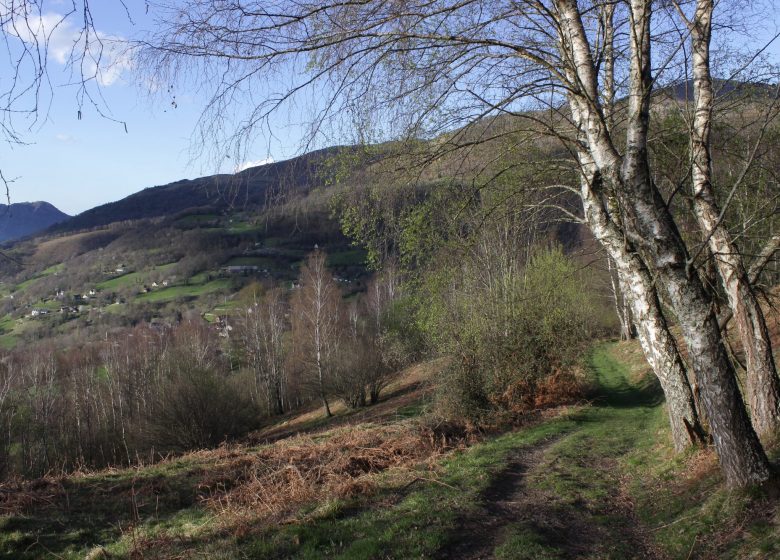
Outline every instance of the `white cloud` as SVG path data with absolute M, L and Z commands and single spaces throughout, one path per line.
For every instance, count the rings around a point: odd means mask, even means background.
M 77 141 L 76 137 L 75 137 L 71 135 L 62 133 L 59 133 L 55 135 L 55 139 L 60 142 L 68 144 L 72 144 L 76 142 Z
M 234 172 L 237 173 L 252 167 L 262 166 L 267 164 L 274 163 L 274 158 L 270 156 L 264 159 L 252 161 L 246 161 L 242 163 L 235 168 Z
M 124 72 L 130 69 L 132 64 L 128 49 L 128 44 L 124 38 L 112 35 L 96 30 L 90 30 L 86 33 L 74 24 L 74 16 L 67 17 L 56 13 L 51 12 L 35 16 L 20 17 L 5 24 L 2 30 L 9 35 L 14 36 L 35 49 L 45 50 L 49 59 L 64 67 L 73 63 L 75 71 L 79 72 L 86 80 L 93 79 L 101 86 L 110 86 L 120 81 Z

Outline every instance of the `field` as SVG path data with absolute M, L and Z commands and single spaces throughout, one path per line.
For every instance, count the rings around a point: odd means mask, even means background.
M 184 285 L 177 285 L 156 289 L 147 293 L 138 295 L 135 299 L 137 301 L 160 302 L 164 302 L 186 297 L 197 297 L 226 289 L 230 286 L 231 280 L 222 278 L 202 283 L 196 283 Z
M 99 283 L 96 286 L 97 290 L 110 291 L 133 285 L 141 285 L 147 281 L 147 277 L 153 273 L 163 273 L 173 268 L 177 264 L 174 262 L 152 267 L 148 270 L 128 272 Z

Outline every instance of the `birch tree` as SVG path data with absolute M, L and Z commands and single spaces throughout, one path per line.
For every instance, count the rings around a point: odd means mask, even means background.
M 249 306 L 244 312 L 238 326 L 238 348 L 243 355 L 246 363 L 252 371 L 256 386 L 256 393 L 262 394 L 269 412 L 273 414 L 282 414 L 285 410 L 286 394 L 286 372 L 284 367 L 286 350 L 284 340 L 288 322 L 286 316 L 288 308 L 280 291 L 274 290 Z
M 714 6 L 714 0 L 697 0 L 691 17 L 680 6 L 680 14 L 691 33 L 694 115 L 690 136 L 691 148 L 691 175 L 693 191 L 693 205 L 700 228 L 714 259 L 731 310 L 735 319 L 746 357 L 746 397 L 755 429 L 760 434 L 770 434 L 780 423 L 780 384 L 773 356 L 772 347 L 762 309 L 753 290 L 742 257 L 725 225 L 713 191 L 713 167 L 710 138 L 715 94 L 712 81 L 710 61 L 710 47 Z
M 334 360 L 337 358 L 342 319 L 341 298 L 338 287 L 326 265 L 326 257 L 323 251 L 317 250 L 311 253 L 302 267 L 299 279 L 300 286 L 293 295 L 291 312 L 295 350 L 306 372 L 314 381 L 317 395 L 324 407 L 328 417 L 332 416 L 329 400 L 330 385 L 334 374 Z
M 581 197 L 583 218 L 615 263 L 637 324 L 640 341 L 667 397 L 676 445 L 681 448 L 699 432 L 691 387 L 659 302 L 662 296 L 676 318 L 685 341 L 702 411 L 707 417 L 726 481 L 734 487 L 763 482 L 770 477 L 769 463 L 746 410 L 736 382 L 734 366 L 725 351 L 713 296 L 696 271 L 696 257 L 681 234 L 680 224 L 655 181 L 649 150 L 651 101 L 658 84 L 680 78 L 673 72 L 692 38 L 709 36 L 713 25 L 705 2 L 686 33 L 680 33 L 680 10 L 649 0 L 622 0 L 611 4 L 598 0 L 523 0 L 511 2 L 481 0 L 324 2 L 251 2 L 188 0 L 171 6 L 158 33 L 143 44 L 141 61 L 156 79 L 169 84 L 196 75 L 199 86 L 213 77 L 215 90 L 202 119 L 203 130 L 224 150 L 224 142 L 240 150 L 273 116 L 291 108 L 304 95 L 313 91 L 311 143 L 330 140 L 346 127 L 358 140 L 431 139 L 442 154 L 500 135 L 489 123 L 509 120 L 528 142 L 548 134 L 570 154 L 580 179 L 563 186 Z M 773 410 L 771 396 L 755 391 L 761 407 Z M 711 62 L 703 55 L 697 64 L 709 73 Z M 693 139 L 691 149 L 697 155 L 703 140 Z M 695 166 L 705 170 L 708 164 L 697 156 Z M 706 103 L 701 112 L 702 124 L 707 121 Z

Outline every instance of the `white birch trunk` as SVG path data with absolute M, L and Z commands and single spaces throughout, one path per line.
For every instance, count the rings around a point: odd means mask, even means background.
M 598 103 L 597 76 L 576 0 L 558 0 L 557 4 L 563 41 L 570 55 L 571 69 L 576 75 L 572 97 L 579 106 L 587 148 L 598 171 L 596 195 L 616 196 L 621 212 L 620 223 L 627 238 L 642 251 L 643 260 L 662 282 L 679 321 L 689 352 L 697 381 L 700 385 L 700 401 L 708 419 L 725 479 L 730 486 L 743 486 L 765 482 L 772 476 L 769 462 L 746 413 L 736 382 L 734 369 L 724 349 L 712 300 L 696 274 L 689 274 L 686 249 L 667 207 L 651 180 L 647 150 L 647 136 L 649 117 L 649 95 L 652 83 L 650 72 L 650 0 L 631 0 L 630 13 L 631 50 L 627 131 L 625 155 L 620 155 L 607 131 Z
M 693 126 L 691 132 L 691 171 L 695 215 L 711 251 L 734 318 L 746 357 L 746 396 L 754 428 L 760 435 L 772 433 L 780 421 L 780 384 L 773 356 L 771 343 L 763 312 L 753 290 L 743 261 L 728 231 L 723 225 L 712 187 L 712 164 L 710 150 L 710 137 L 714 95 L 710 73 L 709 52 L 713 6 L 712 0 L 698 0 L 694 18 L 690 25 L 693 46 L 692 51 L 693 86 L 695 103 Z

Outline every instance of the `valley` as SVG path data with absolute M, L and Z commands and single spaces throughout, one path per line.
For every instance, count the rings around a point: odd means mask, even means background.
M 95 332 L 135 324 L 141 320 L 172 324 L 185 308 L 211 321 L 229 315 L 242 288 L 253 283 L 290 285 L 297 279 L 300 263 L 317 245 L 328 251 L 328 263 L 346 291 L 361 291 L 367 278 L 365 252 L 355 247 L 341 233 L 337 222 L 328 217 L 328 208 L 318 208 L 293 220 L 283 216 L 269 217 L 246 208 L 222 209 L 217 207 L 182 211 L 169 218 L 126 220 L 93 230 L 45 234 L 12 246 L 0 268 L 0 312 L 4 313 L 0 325 L 0 346 L 10 349 L 22 341 L 29 343 L 38 337 L 66 336 L 75 332 Z

